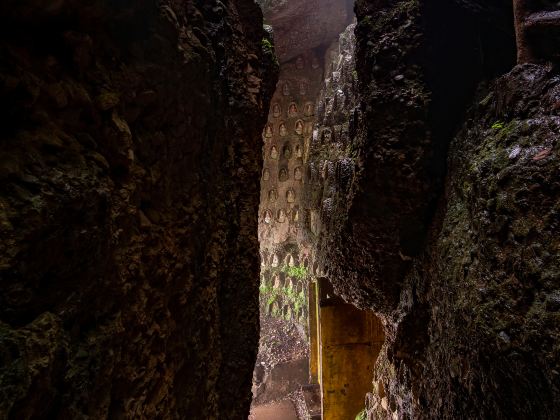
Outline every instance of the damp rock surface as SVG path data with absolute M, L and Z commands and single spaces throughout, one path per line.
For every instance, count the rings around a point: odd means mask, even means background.
M 557 67 L 545 62 L 516 66 L 510 2 L 492 1 L 427 2 L 414 0 L 393 2 L 357 1 L 356 50 L 339 48 L 341 58 L 346 50 L 356 66 L 356 85 L 338 65 L 332 66 L 318 104 L 318 124 L 311 148 L 307 196 L 318 213 L 314 239 L 319 272 L 329 278 L 337 294 L 358 307 L 372 309 L 384 324 L 386 341 L 375 366 L 373 386 L 366 399 L 365 417 L 372 419 L 410 418 L 423 419 L 443 418 L 554 419 L 560 412 L 558 293 L 560 273 L 558 231 L 559 78 Z M 349 125 L 346 147 L 341 148 L 335 127 Z M 356 107 L 335 112 L 339 97 Z
M 261 165 L 260 136 L 277 74 L 269 48 L 264 48 L 261 10 L 250 0 L 134 2 L 28 2 L 7 1 L 0 6 L 2 39 L 0 45 L 0 325 L 0 418 L 240 418 L 248 416 L 251 394 L 251 376 L 258 345 L 258 254 L 257 219 Z

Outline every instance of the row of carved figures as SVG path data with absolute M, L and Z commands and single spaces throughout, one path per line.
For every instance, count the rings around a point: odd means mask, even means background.
M 299 120 L 295 122 L 293 130 L 298 135 L 311 134 L 313 129 L 312 124 L 305 124 L 303 120 Z M 262 136 L 266 139 L 271 139 L 274 135 L 274 123 L 268 123 L 265 128 Z M 278 133 L 281 137 L 285 137 L 290 133 L 285 122 L 281 122 L 278 127 Z
M 276 218 L 274 218 L 274 213 L 270 210 L 266 210 L 264 213 L 264 224 L 270 224 L 274 220 L 280 223 L 283 223 L 290 219 L 293 222 L 299 222 L 300 218 L 298 209 L 291 210 L 293 211 L 283 209 L 279 209 L 276 214 Z
M 296 199 L 296 194 L 294 190 L 293 189 L 289 189 L 286 193 L 286 201 L 289 203 L 294 203 Z M 276 189 L 271 189 L 268 194 L 268 200 L 271 202 L 276 202 L 278 198 L 278 193 Z
M 282 156 L 287 159 L 291 159 L 292 157 L 292 149 L 290 145 L 286 144 L 283 148 L 282 152 Z M 278 158 L 278 150 L 277 148 L 274 144 L 270 149 L 269 158 L 274 160 Z M 297 144 L 294 149 L 296 159 L 297 158 L 302 158 L 303 156 L 303 149 L 301 145 Z
M 299 116 L 298 105 L 293 101 L 289 106 L 287 116 L 289 118 L 293 118 Z M 304 107 L 304 116 L 309 117 L 314 115 L 314 104 L 311 102 L 307 102 Z M 272 108 L 272 115 L 275 119 L 281 117 L 282 113 L 282 109 L 280 103 L 275 103 Z
M 279 170 L 278 177 L 279 181 L 284 182 L 289 180 L 289 172 L 287 168 L 282 168 Z M 303 171 L 301 167 L 298 167 L 294 169 L 294 180 L 299 181 L 303 180 Z M 270 171 L 267 167 L 263 171 L 263 180 L 266 181 L 270 180 Z

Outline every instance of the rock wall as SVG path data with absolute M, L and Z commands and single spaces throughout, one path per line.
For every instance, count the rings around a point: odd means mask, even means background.
M 316 115 L 317 99 L 322 87 L 325 68 L 325 51 L 352 19 L 351 2 L 346 0 L 329 0 L 301 1 L 261 1 L 266 20 L 274 29 L 276 49 L 280 63 L 280 78 L 272 102 L 267 125 L 263 133 L 263 146 L 264 166 L 261 182 L 261 201 L 259 225 L 259 237 L 261 244 L 261 309 L 263 313 L 298 323 L 302 330 L 307 327 L 307 300 L 308 280 L 312 274 L 314 258 L 310 246 L 314 240 L 313 235 L 309 236 L 308 224 L 317 218 L 317 213 L 308 204 L 303 190 L 310 179 L 305 169 L 308 162 Z
M 510 1 L 356 1 L 356 93 L 340 95 L 351 107 L 330 112 L 338 91 L 352 85 L 352 78 L 333 71 L 334 89 L 327 85 L 322 95 L 325 108 L 310 155 L 312 164 L 322 161 L 315 184 L 306 189 L 319 210 L 318 269 L 333 283 L 336 293 L 357 306 L 374 310 L 384 324 L 386 341 L 376 366 L 373 388 L 367 399 L 367 416 L 372 419 L 407 418 L 528 418 L 551 419 L 559 416 L 560 371 L 558 301 L 560 271 L 557 210 L 560 202 L 555 174 L 558 170 L 559 78 L 557 68 L 545 63 L 515 67 L 515 42 Z M 349 140 L 323 133 L 336 133 L 336 126 L 348 127 Z
M 449 166 L 444 198 L 424 254 L 413 262 L 413 269 L 407 274 L 398 309 L 387 326 L 389 337 L 382 360 L 378 362 L 375 385 L 380 394 L 370 400 L 369 412 L 383 418 L 397 414 L 417 418 L 445 418 L 554 419 L 560 412 L 560 354 L 557 344 L 560 335 L 558 209 L 560 203 L 559 184 L 557 179 L 559 146 L 557 136 L 560 120 L 557 108 L 560 98 L 560 76 L 544 66 L 529 65 L 517 67 L 481 90 L 460 131 L 451 144 L 448 157 Z
M 258 344 L 258 257 L 257 220 L 261 165 L 260 138 L 276 76 L 269 42 L 263 42 L 262 14 L 252 0 L 132 2 L 78 1 L 43 2 L 32 0 L 3 2 L 0 8 L 0 317 L 0 418 L 242 418 L 248 414 L 251 396 L 251 376 Z

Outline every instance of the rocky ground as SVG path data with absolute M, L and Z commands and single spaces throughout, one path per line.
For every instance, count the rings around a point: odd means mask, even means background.
M 282 419 L 296 418 L 297 395 L 300 387 L 307 382 L 308 368 L 307 362 L 309 355 L 309 346 L 306 339 L 294 324 L 283 320 L 261 315 L 261 334 L 259 350 L 253 381 L 253 390 L 254 398 L 249 419 L 252 420 L 281 418 Z
M 257 360 L 257 366 L 261 366 L 268 370 L 278 364 L 292 360 L 307 358 L 309 354 L 309 345 L 296 326 L 292 323 L 286 321 L 265 316 L 261 318 L 261 335 Z

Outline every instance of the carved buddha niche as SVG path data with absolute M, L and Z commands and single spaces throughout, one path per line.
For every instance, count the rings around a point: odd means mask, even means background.
M 279 181 L 284 182 L 288 180 L 289 178 L 288 172 L 286 168 L 281 168 L 279 172 Z
M 293 211 L 293 220 L 294 222 L 298 222 L 299 220 L 299 210 L 297 209 Z
M 305 65 L 304 59 L 301 56 L 297 58 L 296 63 L 296 67 L 299 71 L 300 70 L 304 69 Z
M 289 117 L 293 117 L 297 116 L 298 112 L 297 104 L 293 103 L 291 105 L 290 103 L 288 114 Z
M 263 179 L 264 181 L 268 181 L 270 178 L 270 173 L 269 169 L 265 168 L 263 171 Z
M 300 120 L 299 119 L 296 123 L 295 127 L 295 131 L 298 135 L 302 135 L 304 130 L 304 125 L 302 121 Z
M 280 136 L 285 137 L 287 134 L 288 133 L 287 130 L 285 123 L 281 123 L 279 128 L 279 132 Z
M 277 217 L 277 221 L 280 223 L 284 223 L 286 220 L 286 214 L 285 210 L 281 209 L 278 212 Z
M 294 203 L 296 198 L 296 195 L 293 189 L 289 189 L 286 194 L 286 198 L 288 203 Z
M 273 125 L 268 123 L 265 129 L 265 138 L 271 138 L 273 135 Z
M 300 167 L 296 167 L 294 171 L 294 179 L 300 181 L 298 180 L 302 180 L 303 174 L 302 168 Z
M 277 118 L 280 117 L 281 113 L 281 108 L 279 104 L 277 103 L 273 105 L 273 117 Z
M 274 146 L 272 146 L 270 152 L 270 158 L 273 159 L 277 159 L 278 157 L 278 151 L 276 147 Z
M 297 144 L 295 147 L 295 154 L 297 158 L 302 158 L 303 156 L 303 147 L 301 145 Z
M 273 189 L 269 191 L 268 197 L 270 202 L 272 203 L 276 201 L 278 197 L 278 194 L 276 190 L 274 189 Z
M 282 88 L 282 92 L 284 96 L 289 96 L 290 94 L 290 88 L 288 82 L 284 83 Z
M 283 149 L 283 154 L 284 158 L 289 159 L 292 157 L 292 151 L 290 146 L 289 145 L 285 145 Z
M 272 220 L 272 212 L 270 210 L 266 210 L 264 216 L 264 223 L 266 224 L 270 224 Z

